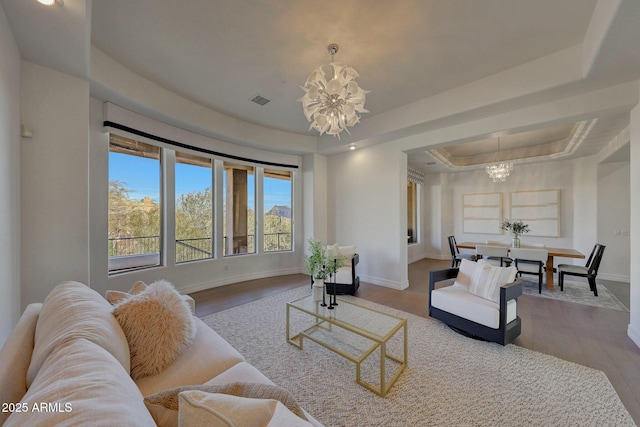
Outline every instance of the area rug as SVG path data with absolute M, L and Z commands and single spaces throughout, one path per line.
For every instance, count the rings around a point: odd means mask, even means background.
M 586 305 L 611 309 L 628 312 L 630 311 L 621 301 L 604 286 L 598 286 L 598 296 L 596 297 L 590 289 L 588 284 L 572 281 L 564 281 L 564 291 L 561 291 L 557 284 L 553 290 L 548 290 L 545 283 L 543 282 L 541 295 L 538 292 L 538 285 L 537 281 L 530 281 L 523 277 L 523 293 L 529 295 L 537 296 L 576 303 Z
M 286 342 L 286 303 L 308 293 L 308 287 L 301 287 L 204 317 L 203 321 L 219 333 L 244 355 L 245 359 L 276 383 L 290 390 L 304 408 L 326 426 L 598 426 L 606 425 L 635 426 L 604 372 L 513 345 L 504 346 L 469 339 L 455 333 L 438 321 L 417 316 L 354 297 L 343 297 L 350 301 L 408 319 L 409 349 L 408 366 L 384 399 L 355 383 L 355 365 L 321 346 L 305 339 L 303 351 Z M 400 355 L 401 340 L 392 340 L 387 350 Z M 300 319 L 300 315 L 292 318 L 292 328 Z

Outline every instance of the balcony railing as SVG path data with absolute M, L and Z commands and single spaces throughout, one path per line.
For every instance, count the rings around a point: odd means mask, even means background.
M 160 236 L 143 236 L 139 237 L 108 238 L 109 272 L 114 272 L 152 266 L 160 264 Z M 176 239 L 176 263 L 180 263 L 211 258 L 213 257 L 213 240 L 209 238 Z M 292 250 L 291 233 L 266 233 L 264 237 L 264 252 L 288 251 Z M 255 235 L 247 235 L 247 253 L 255 253 Z M 226 256 L 226 243 L 223 247 L 223 256 Z M 225 235 L 225 244 L 227 238 Z
M 212 238 L 191 238 L 189 239 L 176 239 L 176 262 L 179 263 L 203 259 L 213 258 Z
M 276 233 L 264 233 L 264 252 L 291 251 L 292 249 L 292 241 L 290 232 L 280 232 Z M 238 252 L 234 254 L 255 253 L 255 235 L 247 235 L 247 244 L 246 251 Z M 227 256 L 227 241 L 228 237 L 224 235 L 223 256 Z
M 288 251 L 292 250 L 291 232 L 279 232 L 277 233 L 270 233 L 264 234 L 264 251 L 267 252 L 284 251 Z
M 159 252 L 160 244 L 160 236 L 142 236 L 140 237 L 134 237 L 112 238 L 108 239 L 108 253 L 109 257 L 146 254 L 155 253 Z

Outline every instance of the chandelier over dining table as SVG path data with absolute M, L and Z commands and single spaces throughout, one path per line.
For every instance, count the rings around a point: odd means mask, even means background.
M 348 128 L 358 123 L 360 119 L 360 114 L 370 112 L 364 108 L 366 94 L 371 92 L 360 88 L 355 79 L 360 76 L 355 69 L 341 63 L 334 62 L 333 57 L 338 51 L 339 47 L 335 42 L 328 46 L 328 51 L 331 55 L 330 72 L 328 81 L 324 65 L 318 67 L 310 75 L 302 88 L 307 93 L 299 100 L 302 104 L 305 116 L 310 124 L 309 130 L 316 129 L 321 135 L 325 133 L 339 137 L 341 132 L 345 131 L 350 134 Z
M 513 168 L 513 164 L 509 162 L 500 162 L 502 163 L 490 165 L 485 167 L 486 172 L 488 173 L 493 182 L 505 182 L 507 177 L 509 176 Z
M 507 177 L 508 177 L 513 169 L 513 163 L 509 162 L 502 161 L 491 165 L 488 165 L 484 168 L 494 183 L 497 182 L 505 182 Z M 498 147 L 497 156 L 500 152 L 500 138 L 498 138 Z

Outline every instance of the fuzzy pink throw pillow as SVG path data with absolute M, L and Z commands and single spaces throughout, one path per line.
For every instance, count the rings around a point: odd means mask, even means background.
M 176 360 L 181 353 L 192 343 L 196 334 L 196 325 L 188 305 L 169 281 L 160 280 L 147 286 L 142 282 L 137 282 L 129 293 L 114 292 L 106 295 L 108 300 L 115 304 L 113 313 L 122 328 L 129 343 L 131 359 L 131 377 L 136 380 L 146 376 L 156 375 Z

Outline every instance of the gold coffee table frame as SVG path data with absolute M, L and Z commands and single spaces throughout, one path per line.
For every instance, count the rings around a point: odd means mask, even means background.
M 286 304 L 286 327 L 287 341 L 302 350 L 305 337 L 317 343 L 356 364 L 356 382 L 366 388 L 384 397 L 407 365 L 407 347 L 408 343 L 407 326 L 407 320 L 402 318 L 356 304 L 337 298 L 338 305 L 332 310 L 320 305 L 321 301 L 314 301 L 312 295 L 307 295 Z M 378 348 L 380 348 L 380 386 L 376 387 L 361 378 L 361 364 Z M 315 317 L 314 324 L 291 337 L 291 308 Z M 387 343 L 401 328 L 403 332 L 403 357 L 399 358 L 387 353 Z M 387 358 L 400 364 L 396 372 L 390 380 L 386 382 L 386 364 Z M 361 348 L 356 345 L 351 345 L 352 341 L 366 344 Z M 351 348 L 352 353 L 345 351 L 344 347 Z

